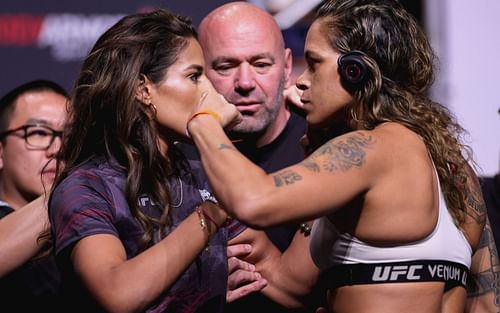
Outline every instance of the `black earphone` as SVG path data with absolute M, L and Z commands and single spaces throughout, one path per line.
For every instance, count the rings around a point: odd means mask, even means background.
M 338 69 L 342 82 L 347 88 L 352 89 L 358 89 L 365 85 L 369 77 L 369 70 L 365 62 L 363 61 L 362 56 L 367 55 L 361 51 L 355 50 L 350 52 L 345 54 L 344 54 L 339 57 L 337 61 L 338 65 Z

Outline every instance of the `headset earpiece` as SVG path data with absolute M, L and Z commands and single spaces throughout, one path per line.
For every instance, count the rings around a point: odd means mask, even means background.
M 351 89 L 358 89 L 363 86 L 366 82 L 368 78 L 369 74 L 369 70 L 365 62 L 363 61 L 362 56 L 365 55 L 363 52 L 355 50 L 340 56 L 337 61 L 338 65 L 338 68 L 342 83 L 347 87 Z

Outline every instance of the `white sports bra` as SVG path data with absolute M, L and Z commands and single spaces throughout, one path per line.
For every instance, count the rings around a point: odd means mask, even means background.
M 380 247 L 371 245 L 347 233 L 339 233 L 327 217 L 316 219 L 313 225 L 311 234 L 310 251 L 312 258 L 318 267 L 322 270 L 330 269 L 339 265 L 350 264 L 373 264 L 382 266 L 371 266 L 371 271 L 367 269 L 370 283 L 382 282 L 381 280 L 371 281 L 371 278 L 379 278 L 383 277 L 390 278 L 395 266 L 407 266 L 399 269 L 404 273 L 396 277 L 395 281 L 409 281 L 403 278 L 418 277 L 417 272 L 409 273 L 413 270 L 419 270 L 426 267 L 429 273 L 424 274 L 432 277 L 439 269 L 430 264 L 441 264 L 443 269 L 453 271 L 453 268 L 445 269 L 447 265 L 456 265 L 462 269 L 466 270 L 470 268 L 471 262 L 472 248 L 462 232 L 454 223 L 446 205 L 439 183 L 438 177 L 439 205 L 438 221 L 433 231 L 425 239 L 411 243 L 388 247 Z M 346 284 L 355 284 L 354 281 Z M 431 261 L 426 263 L 421 261 Z

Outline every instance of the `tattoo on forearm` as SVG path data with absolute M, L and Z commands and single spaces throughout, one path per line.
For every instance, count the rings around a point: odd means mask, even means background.
M 223 143 L 219 145 L 218 150 L 222 150 L 226 149 L 235 150 L 234 146 Z
M 319 167 L 315 161 L 316 160 L 321 157 L 322 159 L 322 166 L 327 172 L 342 171 L 346 171 L 354 167 L 359 167 L 363 165 L 365 161 L 366 152 L 365 149 L 370 147 L 374 142 L 373 138 L 360 133 L 356 133 L 345 138 L 332 140 L 327 143 L 314 152 L 308 160 L 311 163 Z M 316 168 L 312 165 L 309 165 L 308 168 Z
M 499 283 L 499 273 L 489 270 L 479 273 L 473 274 L 468 284 L 467 297 L 470 298 L 478 297 L 486 294 L 493 291 L 493 303 L 496 308 L 500 307 L 500 298 L 498 290 L 500 286 Z
M 500 263 L 499 259 L 498 252 L 495 242 L 494 237 L 489 219 L 486 217 L 485 225 L 483 231 L 481 238 L 481 243 L 484 244 L 486 240 L 487 249 L 488 249 L 490 253 L 490 258 L 491 266 L 490 271 L 492 272 L 493 280 L 491 287 L 494 294 L 494 303 L 496 308 L 500 308 Z M 483 234 L 487 239 L 483 239 Z
M 483 271 L 485 272 L 476 273 L 471 276 L 472 280 L 468 284 L 468 297 L 475 297 L 483 295 L 493 290 L 493 284 L 495 280 L 494 275 L 491 271 Z
M 285 185 L 289 185 L 293 184 L 298 181 L 302 180 L 302 176 L 301 176 L 295 172 L 289 170 L 285 170 L 276 174 L 273 176 L 275 184 L 276 187 L 280 187 Z
M 480 296 L 493 291 L 493 303 L 496 308 L 500 308 L 500 267 L 499 258 L 489 220 L 486 217 L 485 225 L 480 240 L 479 246 L 477 250 L 484 249 L 488 249 L 491 266 L 483 271 L 478 273 L 472 273 L 471 278 L 468 284 L 467 296 L 471 298 Z

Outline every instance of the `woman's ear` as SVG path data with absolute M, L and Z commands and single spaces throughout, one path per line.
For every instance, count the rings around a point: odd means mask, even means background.
M 152 97 L 152 89 L 153 85 L 151 81 L 144 74 L 140 74 L 140 75 L 136 89 L 135 96 L 137 100 L 147 106 L 149 106 L 152 102 L 151 95 Z

